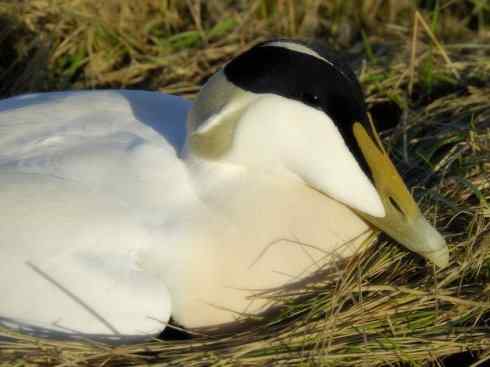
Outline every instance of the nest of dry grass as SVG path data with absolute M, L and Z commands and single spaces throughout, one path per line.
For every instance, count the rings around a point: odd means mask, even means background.
M 350 2 L 310 0 L 306 6 L 290 1 L 254 1 L 249 4 L 218 1 L 206 6 L 197 1 L 177 2 L 144 0 L 136 6 L 130 1 L 111 1 L 104 5 L 92 0 L 62 1 L 33 0 L 21 2 L 23 11 L 14 10 L 12 3 L 0 2 L 0 20 L 5 31 L 0 38 L 3 53 L 11 58 L 0 62 L 1 91 L 4 96 L 29 91 L 76 88 L 137 87 L 190 95 L 196 91 L 199 84 L 226 60 L 258 40 L 274 35 L 316 37 L 350 49 L 350 58 L 365 88 L 372 115 L 382 130 L 382 137 L 390 153 L 427 216 L 441 231 L 449 243 L 452 263 L 446 269 L 438 270 L 383 236 L 340 268 L 331 270 L 319 281 L 310 284 L 299 292 L 264 295 L 284 306 L 282 312 L 250 329 L 231 335 L 197 336 L 189 340 L 154 341 L 142 344 L 113 347 L 92 342 L 63 342 L 37 339 L 1 329 L 0 336 L 9 336 L 9 341 L 0 341 L 0 365 L 92 366 L 151 365 L 221 366 L 236 365 L 320 365 L 335 366 L 424 365 L 438 362 L 455 353 L 474 351 L 476 365 L 490 359 L 490 179 L 490 49 L 487 45 L 488 31 L 485 25 L 490 9 L 470 7 L 478 2 L 437 2 L 437 6 L 417 10 L 411 3 L 394 1 L 366 1 L 359 10 Z M 453 9 L 466 6 L 464 16 L 454 16 Z

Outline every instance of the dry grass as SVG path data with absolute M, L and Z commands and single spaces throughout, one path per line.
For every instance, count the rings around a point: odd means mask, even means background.
M 433 7 L 419 9 L 421 19 L 414 28 L 415 2 L 367 0 L 360 5 L 354 1 L 282 0 L 228 1 L 145 1 L 41 0 L 10 2 L 0 0 L 0 41 L 2 52 L 0 63 L 0 93 L 5 96 L 26 92 L 58 89 L 123 87 L 153 89 L 192 96 L 198 89 L 200 83 L 231 57 L 255 42 L 273 36 L 314 37 L 343 49 L 349 48 L 351 62 L 359 72 L 374 118 L 383 129 L 384 141 L 429 218 L 439 227 L 450 244 L 451 265 L 440 272 L 387 239 L 382 239 L 339 269 L 331 272 L 319 283 L 312 284 L 299 294 L 270 294 L 286 307 L 282 314 L 254 329 L 220 337 L 200 337 L 184 341 L 159 341 L 115 348 L 93 343 L 72 343 L 41 340 L 1 330 L 0 335 L 10 335 L 12 342 L 0 342 L 0 365 L 85 365 L 89 366 L 152 365 L 226 366 L 233 365 L 317 365 L 336 366 L 417 365 L 436 364 L 447 356 L 467 350 L 478 352 L 482 363 L 490 357 L 490 116 L 490 55 L 488 22 L 490 6 L 486 1 L 434 1 Z

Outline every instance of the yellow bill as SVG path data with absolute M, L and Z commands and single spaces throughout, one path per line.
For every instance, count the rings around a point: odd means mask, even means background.
M 426 258 L 441 268 L 446 267 L 449 262 L 449 252 L 445 241 L 438 231 L 424 218 L 421 212 L 382 145 L 372 125 L 372 129 L 376 142 L 370 136 L 363 125 L 356 122 L 353 126 L 353 133 L 372 173 L 374 183 L 385 208 L 386 216 L 378 218 L 359 212 L 362 217 L 406 247 Z

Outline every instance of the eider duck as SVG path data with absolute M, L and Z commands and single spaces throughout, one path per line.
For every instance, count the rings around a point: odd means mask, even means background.
M 353 255 L 375 227 L 440 267 L 448 265 L 448 250 L 443 237 L 424 218 L 382 146 L 368 116 L 361 87 L 351 69 L 330 51 L 299 41 L 275 40 L 260 43 L 232 60 L 205 83 L 193 104 L 182 98 L 155 92 L 120 90 L 54 92 L 25 95 L 0 101 L 0 201 L 3 214 L 0 221 L 0 295 L 0 325 L 39 336 L 130 341 L 155 337 L 165 328 L 170 318 L 188 330 L 236 322 L 238 315 L 262 313 L 269 305 L 252 294 L 293 284 L 334 262 Z

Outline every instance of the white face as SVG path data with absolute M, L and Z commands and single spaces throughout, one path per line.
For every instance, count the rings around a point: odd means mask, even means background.
M 237 123 L 232 148 L 221 159 L 255 168 L 295 175 L 306 184 L 348 206 L 375 217 L 383 217 L 385 213 L 383 205 L 376 190 L 348 148 L 333 121 L 323 112 L 297 101 L 271 94 L 255 95 L 241 114 Z
M 443 238 L 424 218 L 377 137 L 374 127 L 369 125 L 363 94 L 355 76 L 349 68 L 328 51 L 289 41 L 277 41 L 258 45 L 233 60 L 204 87 L 198 99 L 196 113 L 191 114 L 189 125 L 196 128 L 189 138 L 190 151 L 198 157 L 271 173 L 292 176 L 322 193 L 354 209 L 361 216 L 409 248 L 441 266 L 448 264 L 448 250 Z M 207 99 L 207 95 L 219 96 L 220 103 Z M 199 108 L 200 103 L 207 108 Z

